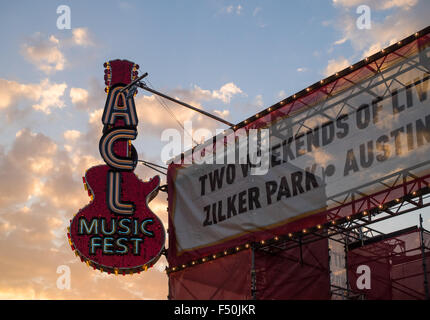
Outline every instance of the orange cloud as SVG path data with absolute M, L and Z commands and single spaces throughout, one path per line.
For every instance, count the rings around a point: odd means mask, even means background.
M 147 272 L 127 277 L 102 274 L 98 271 L 90 269 L 76 257 L 67 242 L 66 229 L 73 214 L 87 203 L 89 199 L 82 185 L 80 168 L 89 168 L 92 156 L 81 157 L 77 163 L 71 160 L 74 152 L 68 152 L 60 148 L 59 144 L 43 134 L 35 133 L 23 128 L 17 135 L 9 152 L 0 154 L 0 246 L 0 251 L 3 258 L 0 262 L 0 298 L 9 299 L 165 299 L 167 295 L 167 277 L 164 271 L 166 264 L 164 258 L 154 267 Z M 62 290 L 57 287 L 57 279 L 62 275 L 57 273 L 57 268 L 63 265 L 70 268 L 71 288 Z M 163 221 L 167 224 L 166 196 L 162 195 L 151 203 L 153 210 L 160 214 Z M 71 134 L 77 140 L 83 139 L 84 135 Z M 35 168 L 35 163 L 41 163 L 39 167 Z
M 102 133 L 101 117 L 106 96 L 98 81 L 91 81 L 88 89 L 73 88 L 69 93 L 74 103 L 71 107 L 77 112 L 82 110 L 87 122 L 87 129 L 64 128 L 61 136 L 56 139 L 26 128 L 17 132 L 9 148 L 0 148 L 0 251 L 3 258 L 0 262 L 0 298 L 9 299 L 166 299 L 168 293 L 167 276 L 164 271 L 167 263 L 164 257 L 151 269 L 138 275 L 128 276 L 109 275 L 90 269 L 75 256 L 68 243 L 66 234 L 69 221 L 77 211 L 88 203 L 89 199 L 81 180 L 86 170 L 95 165 L 103 163 L 98 151 L 98 143 Z M 61 105 L 66 86 L 60 87 L 46 79 L 39 83 L 25 85 L 17 82 L 0 79 L 1 108 L 13 109 L 19 102 L 40 106 L 36 109 L 47 114 L 57 105 Z M 177 123 L 157 101 L 154 96 L 139 95 L 136 100 L 137 110 L 139 117 L 139 137 L 145 137 L 145 142 L 152 137 L 158 142 L 163 129 L 171 127 L 178 128 Z M 203 90 L 196 86 L 190 90 L 172 90 L 172 94 L 200 108 L 205 101 L 229 102 L 235 94 L 241 94 L 241 90 L 231 82 L 216 90 Z M 180 122 L 193 120 L 193 129 L 208 128 L 215 133 L 218 123 L 195 112 L 174 104 L 168 104 Z M 168 219 L 166 193 L 161 192 L 149 205 L 167 227 Z M 67 266 L 71 273 L 71 289 L 57 289 L 57 280 L 61 275 L 57 271 L 58 266 Z M 134 171 L 143 181 L 159 173 L 140 165 Z M 152 151 L 149 158 L 135 142 L 140 158 L 160 164 L 160 158 Z M 223 107 L 218 114 L 228 117 L 229 110 Z M 161 175 L 162 185 L 166 183 L 165 176 Z

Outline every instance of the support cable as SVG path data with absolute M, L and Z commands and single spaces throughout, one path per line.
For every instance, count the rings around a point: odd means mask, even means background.
M 185 128 L 179 120 L 175 115 L 174 113 L 164 101 L 164 100 L 160 98 L 155 94 L 154 95 L 154 96 L 157 101 L 169 114 L 177 123 L 182 129 L 183 131 L 191 137 L 192 141 L 195 145 L 199 145 L 198 144 L 193 138 L 192 134 L 185 129 Z M 148 87 L 152 89 L 153 90 L 155 90 L 154 86 L 152 84 L 148 79 L 147 82 L 149 85 Z
M 143 160 L 139 160 L 137 161 L 141 162 L 145 164 L 148 164 L 155 167 L 166 170 L 168 170 L 168 168 L 154 163 L 152 163 L 148 161 Z
M 167 176 L 167 173 L 164 172 L 160 170 L 155 167 L 151 166 L 153 165 L 148 164 L 148 162 L 142 160 L 138 160 L 140 163 L 141 161 L 143 165 L 155 171 L 159 172 L 159 173 Z M 161 167 L 160 165 L 159 167 Z

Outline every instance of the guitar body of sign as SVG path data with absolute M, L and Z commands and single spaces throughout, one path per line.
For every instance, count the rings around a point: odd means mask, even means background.
M 106 64 L 105 77 L 108 95 L 102 119 L 104 125 L 103 134 L 99 146 L 100 153 L 106 164 L 93 167 L 88 170 L 83 178 L 85 187 L 92 201 L 77 213 L 71 221 L 68 234 L 70 245 L 75 252 L 87 265 L 105 272 L 119 274 L 130 274 L 146 270 L 158 260 L 164 249 L 165 235 L 163 224 L 155 214 L 148 208 L 148 203 L 158 194 L 160 181 L 159 175 L 146 182 L 141 181 L 133 172 L 137 164 L 137 153 L 131 142 L 137 135 L 137 117 L 133 96 L 129 96 L 127 91 L 121 93 L 121 89 L 137 77 L 137 66 L 131 62 L 124 60 L 114 60 Z
M 152 265 L 160 255 L 160 251 L 164 246 L 164 231 L 162 223 L 150 210 L 147 204 L 157 195 L 160 180 L 158 176 L 145 183 L 138 179 L 133 172 L 116 172 L 106 165 L 94 166 L 86 172 L 85 179 L 89 190 L 93 196 L 93 200 L 74 217 L 71 224 L 71 234 L 75 236 L 71 239 L 76 250 L 99 268 L 107 271 L 115 265 L 121 274 L 123 270 L 140 271 L 143 267 Z M 116 191 L 120 191 L 122 203 L 132 203 L 134 207 L 134 213 L 130 215 L 120 215 L 112 214 L 107 202 L 115 202 Z

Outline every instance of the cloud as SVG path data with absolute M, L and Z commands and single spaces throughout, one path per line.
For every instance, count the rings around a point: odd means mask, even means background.
M 238 87 L 232 82 L 231 82 L 224 85 L 218 90 L 216 90 L 212 91 L 212 97 L 216 99 L 218 99 L 224 102 L 225 103 L 230 103 L 230 101 L 234 95 L 243 93 L 241 89 Z
M 39 91 L 40 89 L 38 85 L 30 84 L 28 85 L 19 83 L 14 81 L 10 81 L 5 79 L 0 79 L 0 109 L 4 109 L 8 108 L 19 101 L 25 99 L 27 99 L 35 101 L 40 99 L 40 95 Z
M 242 90 L 238 86 L 232 82 L 224 84 L 220 89 L 215 90 L 211 90 L 203 89 L 196 85 L 191 90 L 183 89 L 177 89 L 173 90 L 173 95 L 178 96 L 186 101 L 190 103 L 194 101 L 198 103 L 199 102 L 212 100 L 216 99 L 221 101 L 225 103 L 230 103 L 231 99 L 236 95 L 240 94 L 244 94 Z
M 262 108 L 264 105 L 263 96 L 260 94 L 256 96 L 254 100 L 255 105 L 257 106 L 255 107 Z
M 334 45 L 339 45 L 345 43 L 348 39 L 347 37 L 343 37 L 343 38 L 338 40 L 334 42 Z
M 82 28 L 74 28 L 72 31 L 72 39 L 74 43 L 76 45 L 85 47 L 94 45 L 94 43 L 87 28 L 80 27 Z
M 40 92 L 40 96 L 39 103 L 33 105 L 32 107 L 36 110 L 41 111 L 47 114 L 51 114 L 51 109 L 56 108 L 63 108 L 65 105 L 64 101 L 61 99 L 64 94 L 65 90 L 68 86 L 64 83 L 60 84 L 51 84 L 48 79 L 42 80 L 41 86 L 42 88 Z
M 227 13 L 232 13 L 234 8 L 234 6 L 232 5 L 230 5 L 224 8 Z
M 335 7 L 341 8 L 339 20 L 331 25 L 342 33 L 342 38 L 334 43 L 341 44 L 349 41 L 354 50 L 354 60 L 358 60 L 355 56 L 359 56 L 360 59 L 375 53 L 385 47 L 390 45 L 415 32 L 422 29 L 428 25 L 428 13 L 430 9 L 430 1 L 404 0 L 386 0 L 382 1 L 370 0 L 365 1 L 359 0 L 348 1 L 340 0 L 333 1 Z M 371 10 L 385 11 L 391 8 L 392 12 L 387 13 L 383 19 L 376 19 L 375 15 L 371 15 L 371 30 L 362 30 L 357 28 L 356 24 L 356 20 L 358 16 L 354 9 L 353 12 L 345 9 L 358 6 L 362 4 L 370 5 Z
M 163 130 L 171 128 L 179 130 L 180 136 L 191 134 L 200 128 L 204 128 L 209 130 L 215 134 L 215 129 L 220 126 L 218 122 L 194 111 L 183 107 L 177 104 L 165 101 L 165 102 L 171 112 L 168 111 L 160 104 L 155 96 L 151 95 L 152 96 L 141 96 L 136 99 L 136 106 L 139 119 L 139 135 L 147 137 L 150 136 L 159 141 Z M 183 126 L 186 121 L 192 121 L 192 132 L 188 129 L 186 133 L 179 125 L 178 122 Z M 198 108 L 203 108 L 195 97 L 190 99 L 183 99 Z M 169 113 L 172 112 L 175 118 Z
M 40 177 L 53 167 L 52 157 L 57 151 L 57 145 L 44 135 L 33 133 L 27 129 L 23 129 L 18 132 L 9 152 L 7 153 L 0 153 L 0 208 L 6 208 L 10 205 L 17 204 L 27 201 L 34 193 L 38 191 Z
M 39 32 L 29 39 L 28 43 L 22 44 L 21 52 L 26 59 L 34 65 L 40 70 L 47 74 L 53 73 L 55 71 L 59 71 L 64 69 L 66 63 L 66 59 L 60 49 L 60 41 L 52 35 L 47 39 Z
M 53 35 L 47 36 L 38 31 L 21 45 L 21 53 L 25 59 L 35 66 L 36 68 L 49 75 L 55 73 L 55 72 L 64 70 L 68 65 L 68 61 L 65 56 L 64 51 L 66 48 L 75 47 L 85 47 L 94 46 L 95 44 L 87 27 L 72 28 L 72 36 L 68 38 L 59 38 Z
M 383 49 L 382 44 L 381 42 L 378 42 L 371 44 L 369 48 L 365 51 L 363 52 L 362 56 L 364 57 L 368 57 L 382 50 Z M 391 40 L 390 43 L 392 42 Z
M 259 25 L 258 26 L 261 28 L 264 28 L 268 25 L 266 24 L 261 22 L 257 24 Z
M 239 15 L 241 14 L 243 7 L 240 5 L 239 4 L 236 8 L 236 14 Z
M 71 88 L 69 95 L 73 103 L 77 109 L 85 111 L 89 113 L 94 111 L 101 107 L 104 107 L 106 97 L 106 93 L 104 91 L 104 85 L 103 87 L 96 77 L 91 77 L 86 88 Z
M 72 101 L 72 103 L 77 104 L 81 103 L 85 103 L 88 101 L 88 97 L 89 95 L 87 90 L 80 88 L 71 88 L 70 91 L 70 97 Z
M 332 161 L 333 161 L 334 157 L 329 153 L 323 150 L 323 148 L 317 148 L 312 151 L 312 152 L 308 154 L 310 161 L 309 165 L 311 166 L 316 163 L 317 164 L 324 167 Z
M 58 246 L 52 245 L 56 235 L 50 232 L 50 228 L 65 229 L 65 223 L 59 228 L 57 222 L 50 222 L 49 215 L 59 216 L 50 206 L 37 205 L 31 207 L 29 212 L 24 214 L 18 211 L 10 212 L 16 215 L 16 229 L 7 236 L 3 237 L 0 246 L 0 251 L 8 257 L 0 261 L 0 270 L 3 276 L 0 281 L 0 297 L 7 299 L 167 299 L 167 275 L 155 268 L 139 275 L 127 276 L 118 276 L 103 274 L 88 267 L 75 256 L 65 240 Z M 56 285 L 58 277 L 57 268 L 62 265 L 70 268 L 71 284 L 71 290 L 60 290 Z M 166 264 L 164 257 L 160 259 L 159 264 Z M 10 214 L 7 219 L 14 219 Z
M 187 108 L 153 95 L 141 95 L 139 94 L 135 100 L 137 113 L 139 118 L 139 135 L 135 143 L 136 147 L 141 143 L 146 146 L 151 140 L 158 144 L 163 131 L 167 129 L 176 129 L 181 137 L 188 139 L 193 135 L 194 141 L 200 143 L 200 138 L 196 137 L 198 129 L 205 129 L 210 131 L 212 135 L 216 135 L 216 129 L 220 129 L 225 126 L 217 121 Z M 202 106 L 209 102 L 221 101 L 227 104 L 237 94 L 244 94 L 240 88 L 233 83 L 228 83 L 217 89 L 211 90 L 203 89 L 196 85 L 189 89 L 183 89 L 165 90 L 166 94 L 188 103 L 197 108 L 206 109 Z M 229 116 L 230 112 L 229 108 L 211 108 L 205 110 L 212 112 L 224 118 Z M 184 126 L 186 121 L 191 121 L 192 128 L 184 129 L 180 126 Z M 145 141 L 140 140 L 140 137 L 145 137 Z M 184 149 L 188 149 L 187 145 Z
M 329 60 L 328 64 L 324 71 L 324 75 L 327 76 L 334 74 L 339 71 L 342 70 L 350 65 L 349 60 L 343 57 L 341 57 L 337 59 L 333 59 Z
M 36 110 L 41 111 L 47 114 L 51 113 L 51 110 L 55 108 L 61 108 L 65 106 L 65 104 L 62 98 L 67 87 L 66 83 L 52 83 L 47 79 L 42 80 L 39 84 L 22 84 L 17 82 L 4 79 L 0 79 L 0 109 L 10 108 L 22 100 L 29 100 L 33 102 L 32 108 Z
M 255 17 L 262 9 L 261 7 L 256 7 L 253 12 L 253 16 Z
M 129 10 L 134 8 L 133 5 L 128 2 L 124 1 L 119 1 L 118 6 L 121 10 Z
M 77 130 L 67 130 L 63 133 L 63 137 L 67 140 L 71 141 L 75 141 L 77 139 L 81 136 L 81 132 Z
M 222 12 L 226 12 L 224 13 L 230 14 L 234 13 L 238 15 L 240 15 L 242 12 L 243 8 L 240 4 L 236 6 L 232 5 L 227 6 L 222 8 L 221 11 Z
M 230 111 L 228 110 L 221 110 L 223 111 L 218 110 L 214 110 L 214 113 L 220 117 L 225 119 L 226 118 L 230 115 Z
M 0 297 L 6 299 L 165 299 L 167 295 L 167 277 L 163 271 L 166 262 L 163 256 L 157 267 L 139 275 L 120 277 L 102 274 L 89 268 L 76 257 L 67 242 L 66 227 L 74 213 L 88 203 L 89 199 L 83 187 L 81 177 L 85 169 L 89 168 L 90 164 L 78 148 L 68 152 L 60 148 L 60 144 L 45 135 L 23 128 L 17 133 L 9 152 L 0 151 L 0 251 L 5 259 L 0 260 Z M 56 285 L 59 275 L 57 269 L 61 264 L 71 269 L 71 290 L 60 290 Z M 160 195 L 150 205 L 160 216 L 163 221 L 167 222 L 166 202 L 165 195 Z M 73 130 L 64 131 L 64 138 L 76 140 L 78 146 L 85 138 L 85 134 L 79 134 Z M 80 166 L 80 161 L 87 162 Z
M 295 70 L 298 72 L 306 72 L 308 69 L 304 67 L 300 67 Z
M 277 98 L 282 99 L 286 98 L 287 95 L 285 91 L 283 90 L 282 90 L 278 93 Z

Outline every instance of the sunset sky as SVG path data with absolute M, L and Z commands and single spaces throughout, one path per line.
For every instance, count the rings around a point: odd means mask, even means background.
M 323 78 L 427 26 L 430 12 L 430 0 L 302 0 L 292 1 L 222 0 L 130 1 L 3 1 L 0 16 L 0 111 L 0 299 L 165 299 L 167 295 L 166 261 L 163 257 L 149 272 L 131 276 L 112 276 L 90 269 L 75 256 L 67 242 L 66 229 L 72 216 L 89 201 L 81 179 L 87 168 L 103 162 L 97 150 L 102 128 L 101 118 L 105 100 L 103 62 L 114 59 L 128 59 L 140 65 L 140 71 L 149 73 L 148 79 L 155 88 L 236 123 Z M 133 143 L 141 159 L 161 164 L 160 153 L 164 143 L 160 141 L 161 132 L 168 128 L 179 128 L 176 122 L 160 105 L 152 95 L 139 91 L 135 101 L 139 118 L 138 137 Z M 221 124 L 174 104 L 168 104 L 180 121 L 192 120 L 195 127 L 224 128 Z M 387 232 L 418 224 L 417 212 L 387 221 L 380 229 Z M 371 7 L 371 30 L 361 30 L 356 27 L 356 8 L 363 3 Z M 57 8 L 67 4 L 71 10 L 71 30 L 57 29 Z M 165 193 L 160 193 L 150 205 L 167 227 L 167 203 Z M 64 265 L 71 269 L 71 290 L 57 289 L 57 268 Z M 135 172 L 145 180 L 157 173 L 139 166 Z M 430 208 L 422 212 L 426 227 L 430 230 Z

